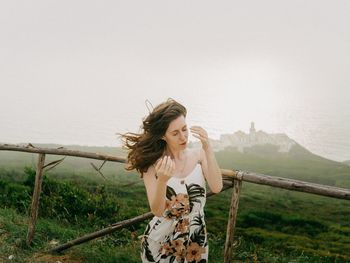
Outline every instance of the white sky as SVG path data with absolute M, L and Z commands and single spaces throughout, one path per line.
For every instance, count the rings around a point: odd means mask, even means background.
M 164 1 L 1 1 L 0 9 L 0 142 L 48 142 L 111 145 L 114 131 L 134 130 L 141 124 L 140 120 L 147 112 L 144 101 L 149 98 L 154 105 L 170 97 L 180 100 L 188 107 L 192 123 L 201 124 L 206 127 L 214 137 L 221 133 L 240 129 L 247 130 L 250 121 L 257 121 L 257 128 L 272 132 L 285 132 L 312 150 L 335 159 L 350 159 L 350 145 L 345 134 L 350 134 L 350 88 L 350 1 Z M 324 132 L 317 137 L 314 132 Z

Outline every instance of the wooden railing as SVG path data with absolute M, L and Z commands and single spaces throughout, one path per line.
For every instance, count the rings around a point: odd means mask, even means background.
M 237 170 L 233 170 L 221 169 L 224 186 L 222 192 L 233 187 L 231 202 L 227 227 L 224 255 L 224 262 L 227 263 L 232 261 L 235 227 L 242 181 L 302 192 L 308 193 L 340 199 L 350 200 L 350 189 L 329 186 L 274 176 Z M 56 149 L 35 147 L 31 144 L 24 146 L 9 144 L 0 144 L 0 150 L 26 152 L 39 154 L 36 170 L 36 176 L 30 212 L 27 239 L 27 245 L 31 244 L 34 236 L 39 204 L 39 200 L 43 177 L 43 172 L 47 169 L 51 169 L 63 161 L 63 159 L 49 163 L 45 165 L 45 154 L 56 155 L 70 156 L 102 160 L 105 162 L 98 168 L 93 166 L 99 172 L 106 161 L 125 163 L 125 158 L 107 155 L 99 153 L 92 153 L 66 149 L 62 147 Z M 113 224 L 106 228 L 86 235 L 58 246 L 49 251 L 56 252 L 62 251 L 71 247 L 108 234 L 133 224 L 143 221 L 152 217 L 153 213 L 149 212 L 142 215 Z M 214 193 L 208 192 L 207 197 L 212 195 Z

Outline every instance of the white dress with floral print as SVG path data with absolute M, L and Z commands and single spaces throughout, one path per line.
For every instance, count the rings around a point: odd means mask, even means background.
M 204 215 L 204 208 L 206 200 L 206 185 L 200 163 L 197 163 L 193 171 L 184 178 L 179 178 L 173 177 L 167 182 L 166 201 L 166 208 L 162 217 L 154 216 L 147 226 L 141 240 L 141 258 L 143 263 L 153 262 L 166 263 L 193 263 L 197 262 L 202 263 L 207 263 L 208 259 L 208 249 L 207 234 Z

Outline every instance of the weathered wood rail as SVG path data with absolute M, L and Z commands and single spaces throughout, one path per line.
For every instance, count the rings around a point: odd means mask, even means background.
M 227 227 L 224 255 L 224 263 L 232 262 L 233 255 L 234 233 L 239 202 L 240 193 L 243 181 L 296 191 L 324 196 L 340 199 L 350 200 L 350 189 L 329 186 L 285 178 L 238 170 L 233 170 L 221 169 L 224 184 L 223 191 L 233 187 L 231 202 Z M 35 147 L 31 144 L 24 146 L 9 144 L 0 144 L 0 150 L 25 152 L 38 154 L 38 162 L 36 170 L 36 176 L 29 219 L 27 239 L 27 244 L 30 245 L 34 236 L 39 204 L 43 173 L 45 169 L 50 166 L 55 166 L 59 163 L 58 161 L 45 165 L 45 154 L 56 155 L 70 156 L 94 159 L 107 161 L 125 163 L 126 161 L 124 157 L 119 157 L 107 155 L 99 153 L 92 153 L 66 149 L 62 147 L 56 149 Z M 58 246 L 50 250 L 52 252 L 59 252 L 71 247 L 108 234 L 135 223 L 151 218 L 154 215 L 150 212 L 139 216 L 116 223 L 104 229 L 86 235 Z M 213 194 L 208 192 L 207 197 Z M 103 164 L 98 170 L 102 168 Z

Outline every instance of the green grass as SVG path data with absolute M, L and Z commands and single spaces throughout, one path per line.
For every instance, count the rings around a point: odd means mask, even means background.
M 342 200 L 247 183 L 242 184 L 235 234 L 236 246 L 234 252 L 234 262 L 350 262 L 350 201 Z M 27 205 L 23 205 L 23 209 L 16 210 L 9 204 L 0 203 L 0 262 L 7 262 L 8 255 L 16 255 L 12 262 L 81 262 L 140 262 L 138 235 L 142 234 L 148 221 L 72 248 L 59 255 L 49 255 L 44 252 L 51 247 L 50 241 L 57 240 L 62 243 L 91 232 L 101 229 L 101 222 L 97 225 L 88 224 L 83 219 L 69 222 L 50 217 L 39 217 L 33 245 L 27 248 L 25 241 L 27 230 Z M 216 153 L 221 167 L 228 169 L 239 169 L 258 172 L 276 176 L 286 177 L 350 188 L 350 167 L 312 155 L 300 148 L 286 155 L 278 155 L 269 147 L 242 154 L 233 150 Z M 117 222 L 149 211 L 145 189 L 137 174 L 123 171 L 123 165 L 110 163 L 103 170 L 106 180 L 93 171 L 89 163 L 91 160 L 67 157 L 64 163 L 48 173 L 46 178 L 55 179 L 61 182 L 70 182 L 84 191 L 91 191 L 103 185 L 109 198 L 115 201 L 119 212 L 111 220 Z M 228 190 L 207 199 L 205 210 L 209 241 L 209 263 L 223 262 L 226 229 L 232 190 Z M 17 153 L 0 159 L 0 181 L 12 183 L 14 191 L 22 188 L 26 178 L 23 167 L 30 162 L 21 159 L 24 155 Z M 18 195 L 22 199 L 15 203 L 19 205 L 24 204 L 25 195 Z M 63 157 L 51 156 L 52 161 Z M 91 161 L 98 165 L 100 161 Z M 32 158 L 28 153 L 26 158 Z
M 350 227 L 349 215 L 350 211 L 350 203 L 346 201 L 284 190 L 274 189 L 270 187 L 247 184 L 243 184 L 239 205 L 235 237 L 241 241 L 240 245 L 236 248 L 236 259 L 244 260 L 256 256 L 259 262 L 350 262 L 350 237 L 349 233 Z M 230 196 L 232 190 L 228 190 L 207 200 L 206 217 L 209 233 L 216 233 L 214 240 L 220 239 L 219 243 L 224 244 L 225 231 L 227 222 Z
M 272 191 L 267 187 L 244 184 L 239 204 L 235 236 L 239 241 L 234 253 L 234 257 L 237 262 L 257 262 L 350 262 L 350 226 L 346 216 L 350 211 L 350 207 L 347 201 L 314 196 L 305 202 L 306 194 L 292 192 L 288 191 L 288 199 L 285 199 L 285 192 L 273 192 L 273 195 L 266 195 Z M 78 225 L 65 223 L 49 218 L 39 218 L 37 229 L 33 245 L 29 248 L 24 244 L 27 230 L 27 216 L 8 208 L 0 210 L 0 253 L 3 259 L 14 254 L 19 261 L 11 262 L 25 262 L 37 254 L 50 248 L 49 242 L 54 239 L 65 242 L 100 228 L 84 227 L 84 223 Z M 81 260 L 77 262 L 139 262 L 139 241 L 136 236 L 143 234 L 147 221 L 135 226 L 75 247 L 64 252 L 67 257 Z M 208 198 L 206 208 L 206 218 L 209 236 L 209 262 L 222 262 L 223 256 L 231 189 L 218 195 Z M 148 210 L 142 187 L 137 190 L 129 189 L 123 191 L 123 198 L 118 197 L 122 208 L 116 221 L 132 217 Z M 330 218 L 329 211 L 330 206 L 334 208 L 335 215 Z M 318 217 L 314 216 L 315 207 L 318 207 L 317 211 Z M 277 205 L 284 201 L 289 201 L 284 205 Z

